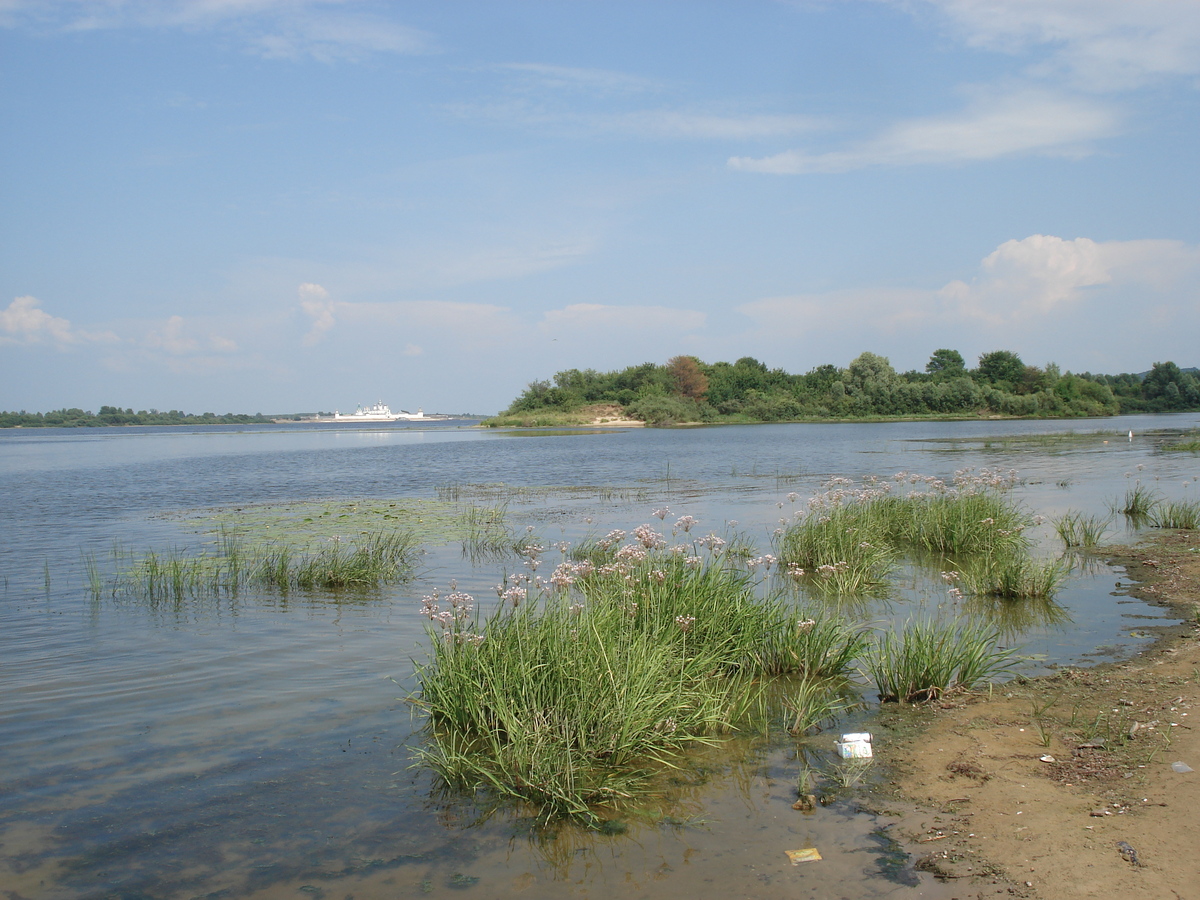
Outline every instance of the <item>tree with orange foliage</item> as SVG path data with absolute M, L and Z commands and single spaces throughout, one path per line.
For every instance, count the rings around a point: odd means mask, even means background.
M 700 367 L 699 360 L 691 356 L 676 356 L 668 361 L 667 369 L 674 382 L 676 394 L 690 399 L 697 400 L 703 398 L 708 388 L 708 378 Z

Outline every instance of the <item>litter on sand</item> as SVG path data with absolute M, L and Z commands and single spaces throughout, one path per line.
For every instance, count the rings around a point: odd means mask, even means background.
M 818 861 L 822 859 L 820 853 L 814 848 L 808 848 L 804 849 L 785 851 L 794 866 L 802 862 L 813 861 Z
M 873 758 L 872 738 L 870 733 L 855 733 L 843 734 L 840 740 L 836 742 L 836 748 L 841 758 L 845 759 L 868 758 Z
M 1179 761 L 1172 763 L 1172 770 L 1178 773 L 1188 773 L 1194 771 L 1192 768 L 1182 761 Z

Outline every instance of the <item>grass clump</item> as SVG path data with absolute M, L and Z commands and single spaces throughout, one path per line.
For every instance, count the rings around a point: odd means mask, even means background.
M 138 597 L 154 604 L 165 601 L 177 603 L 198 598 L 234 596 L 251 587 L 281 592 L 361 590 L 408 580 L 413 574 L 420 543 L 411 531 L 371 532 L 347 541 L 334 541 L 315 550 L 297 550 L 286 544 L 247 545 L 242 538 L 223 531 L 212 552 L 197 555 L 179 550 L 161 552 L 149 551 L 140 556 L 128 556 L 118 562 L 124 569 L 106 584 L 93 557 L 85 560 L 88 584 L 96 600 L 104 594 Z
M 1053 597 L 1066 579 L 1069 569 L 1064 563 L 1058 560 L 1040 560 L 1021 555 L 1003 555 L 997 558 L 983 557 L 966 567 L 959 575 L 968 592 L 978 597 L 993 597 L 1008 600 L 1049 599 Z
M 758 599 L 750 573 L 726 560 L 712 542 L 705 557 L 666 550 L 648 525 L 636 530 L 637 541 L 612 550 L 612 561 L 596 565 L 590 558 L 560 563 L 546 583 L 511 575 L 500 588 L 501 605 L 487 617 L 477 615 L 473 598 L 457 592 L 425 598 L 425 612 L 432 619 L 430 660 L 416 669 L 420 687 L 411 700 L 428 716 L 427 740 L 417 755 L 450 785 L 470 791 L 483 790 L 540 805 L 544 819 L 564 817 L 595 825 L 600 807 L 615 808 L 651 797 L 688 747 L 714 742 L 732 731 L 763 731 L 770 718 L 769 675 L 804 674 L 817 678 L 843 674 L 864 645 L 861 634 L 831 620 L 806 617 L 781 599 Z
M 1126 490 L 1123 500 L 1118 500 L 1114 505 L 1114 510 L 1134 520 L 1146 520 L 1160 500 L 1159 493 L 1141 484 L 1136 484 Z
M 1091 549 L 1099 545 L 1107 529 L 1111 523 L 1111 517 L 1089 516 L 1077 511 L 1070 511 L 1054 522 L 1055 531 L 1067 549 Z
M 1153 507 L 1148 516 L 1148 521 L 1153 527 L 1175 529 L 1196 530 L 1200 525 L 1200 501 L 1161 501 Z
M 984 625 L 924 620 L 909 622 L 901 633 L 887 632 L 880 636 L 866 658 L 866 668 L 877 688 L 881 702 L 918 702 L 935 699 L 953 691 L 968 690 L 982 682 L 992 680 L 1011 669 L 1016 663 L 1015 651 L 998 647 L 999 633 Z
M 1044 596 L 1060 587 L 1064 572 L 1029 559 L 1030 542 L 1024 532 L 1028 523 L 1026 513 L 1005 493 L 1013 478 L 985 471 L 977 474 L 962 470 L 950 486 L 938 479 L 898 474 L 896 480 L 922 484 L 922 489 L 903 496 L 894 495 L 886 483 L 871 483 L 855 491 L 846 479 L 831 480 L 828 493 L 811 501 L 809 513 L 786 528 L 779 540 L 779 555 L 789 574 L 805 576 L 813 587 L 843 594 L 879 592 L 900 553 L 933 554 L 948 560 L 961 560 L 957 567 L 971 570 L 975 576 L 963 583 L 975 591 L 1015 598 Z

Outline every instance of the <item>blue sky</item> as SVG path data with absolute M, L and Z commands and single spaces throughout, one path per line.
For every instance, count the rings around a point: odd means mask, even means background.
M 922 368 L 935 348 L 957 348 L 969 361 L 998 348 L 1075 371 L 1143 371 L 1157 360 L 1200 363 L 1200 0 L 839 0 L 783 2 L 357 2 L 353 0 L 0 0 L 0 409 L 46 410 L 70 405 L 276 413 L 352 407 L 376 401 L 431 411 L 498 411 L 530 382 L 571 367 L 607 370 L 689 353 L 710 362 L 750 356 L 795 373 L 877 352 L 899 369 Z

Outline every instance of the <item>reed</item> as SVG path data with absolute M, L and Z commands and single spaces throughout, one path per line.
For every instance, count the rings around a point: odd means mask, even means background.
M 877 592 L 885 587 L 897 555 L 886 539 L 886 530 L 875 513 L 874 504 L 863 502 L 810 511 L 805 518 L 787 528 L 779 541 L 780 562 L 793 571 L 802 570 L 810 586 L 823 593 L 850 594 Z
M 836 718 L 852 706 L 841 693 L 844 685 L 835 680 L 805 679 L 791 683 L 783 696 L 782 702 L 787 714 L 788 732 L 796 736 L 801 736 Z
M 1139 483 L 1127 489 L 1123 499 L 1116 501 L 1113 505 L 1114 510 L 1132 519 L 1147 519 L 1161 498 L 1157 492 Z
M 1028 548 L 1028 540 L 1023 534 L 1028 519 L 1017 504 L 998 490 L 976 489 L 964 491 L 933 491 L 901 497 L 890 496 L 880 501 L 879 513 L 889 541 L 902 547 L 954 556 L 963 556 L 983 553 L 1020 552 Z
M 1070 511 L 1055 521 L 1054 525 L 1056 532 L 1067 549 L 1091 549 L 1099 545 L 1112 520 L 1111 517 L 1089 516 L 1077 511 Z
M 1068 566 L 1059 560 L 1036 560 L 1023 555 L 1003 555 L 998 558 L 992 557 L 978 558 L 960 572 L 964 587 L 974 596 L 1002 598 L 1007 600 L 1052 599 L 1065 580 L 1069 570 Z
M 287 545 L 246 546 L 237 536 L 222 531 L 213 553 L 194 555 L 182 549 L 120 556 L 117 565 L 123 570 L 111 580 L 108 590 L 115 596 L 135 596 L 153 603 L 168 601 L 176 603 L 203 597 L 235 596 L 242 590 L 253 587 L 285 593 L 292 590 L 327 591 L 366 589 L 407 580 L 413 574 L 420 543 L 411 531 L 374 532 L 349 541 L 335 541 L 313 552 L 295 551 Z M 86 575 L 93 596 L 99 598 L 107 589 L 94 558 L 85 558 Z
M 985 625 L 917 620 L 907 624 L 901 633 L 887 632 L 879 637 L 866 658 L 866 668 L 877 688 L 881 702 L 918 702 L 932 700 L 951 692 L 969 690 L 981 682 L 992 680 L 1010 670 L 1016 663 L 1015 651 L 998 647 L 998 633 Z
M 1148 517 L 1149 523 L 1154 527 L 1162 528 L 1194 530 L 1200 527 L 1200 501 L 1161 501 L 1153 507 Z
M 457 523 L 460 534 L 463 555 L 474 563 L 485 560 L 499 558 L 512 553 L 514 540 L 507 523 L 507 505 L 484 507 L 472 505 L 462 510 L 459 514 Z

